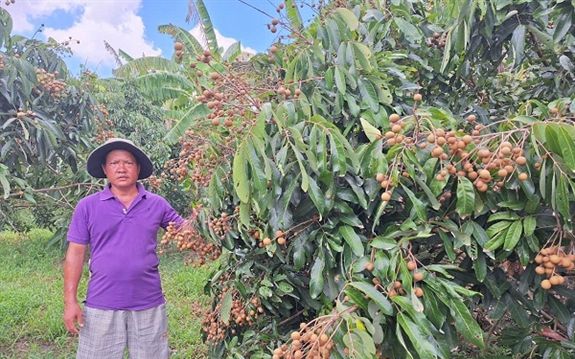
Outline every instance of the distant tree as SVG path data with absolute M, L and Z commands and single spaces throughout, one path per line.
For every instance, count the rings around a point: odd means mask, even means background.
M 90 139 L 102 114 L 90 90 L 90 83 L 87 78 L 70 78 L 62 58 L 69 50 L 69 41 L 61 44 L 51 39 L 45 42 L 12 34 L 12 19 L 6 10 L 0 8 L 0 184 L 3 194 L 0 204 L 0 221 L 4 225 L 12 225 L 15 229 L 19 229 L 12 216 L 20 208 L 31 208 L 51 227 L 55 219 L 49 215 L 52 211 L 49 203 L 69 208 L 70 194 L 91 186 L 78 168 L 82 153 L 92 147 Z

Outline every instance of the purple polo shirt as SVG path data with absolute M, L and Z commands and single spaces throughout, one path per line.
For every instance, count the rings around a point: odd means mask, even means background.
M 156 253 L 158 231 L 160 227 L 165 229 L 170 222 L 181 223 L 183 220 L 164 198 L 148 191 L 138 182 L 139 193 L 128 209 L 112 194 L 109 183 L 103 191 L 88 196 L 79 201 L 75 209 L 67 235 L 67 241 L 90 246 L 91 253 L 90 268 L 91 276 L 88 285 L 86 305 L 93 308 L 116 310 L 145 310 L 165 303 L 158 270 L 159 260 Z

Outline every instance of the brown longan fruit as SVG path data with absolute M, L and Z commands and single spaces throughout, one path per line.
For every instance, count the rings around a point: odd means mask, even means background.
M 524 181 L 528 179 L 528 174 L 524 172 L 518 175 L 518 179 L 521 181 Z
M 417 264 L 416 262 L 412 260 L 407 263 L 407 269 L 411 271 L 415 270 L 416 268 L 417 270 Z
M 376 176 L 376 181 L 381 183 L 382 182 L 385 180 L 385 175 L 382 173 L 377 173 Z
M 417 282 L 422 281 L 424 277 L 424 274 L 421 272 L 415 272 L 413 275 L 414 280 Z
M 561 284 L 561 279 L 563 278 L 562 276 L 554 275 L 549 280 L 550 284 L 553 285 L 557 285 Z
M 521 157 L 517 157 L 515 161 L 517 163 L 515 164 L 521 165 L 525 165 L 527 161 L 527 159 L 523 156 L 519 156 Z
M 551 263 L 555 264 L 559 264 L 561 261 L 561 257 L 559 256 L 560 255 L 554 254 L 550 256 L 549 255 L 549 259 Z
M 395 123 L 395 122 L 399 121 L 400 117 L 398 114 L 391 114 L 389 117 L 390 122 Z
M 545 273 L 545 267 L 541 266 L 537 266 L 535 269 L 535 272 L 540 275 L 546 274 Z
M 546 290 L 550 289 L 552 285 L 550 281 L 546 279 L 541 282 L 541 287 Z
M 391 199 L 391 195 L 390 193 L 386 191 L 387 192 L 382 193 L 381 197 L 382 201 L 386 202 L 390 200 Z
M 418 287 L 417 286 L 414 290 L 415 295 L 418 297 L 422 297 L 424 294 L 424 292 L 422 288 Z
M 374 269 L 374 264 L 372 262 L 368 261 L 367 263 L 366 261 L 365 268 L 366 270 L 371 271 Z

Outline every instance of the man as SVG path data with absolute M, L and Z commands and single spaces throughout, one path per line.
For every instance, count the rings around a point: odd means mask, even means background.
M 159 261 L 156 254 L 157 234 L 160 227 L 165 229 L 170 222 L 183 223 L 182 219 L 163 197 L 147 192 L 138 180 L 149 177 L 153 171 L 153 164 L 147 155 L 129 140 L 113 138 L 92 152 L 88 158 L 87 169 L 90 175 L 97 178 L 107 178 L 108 183 L 104 190 L 86 197 L 79 201 L 73 215 L 67 236 L 69 243 L 64 266 L 64 282 L 65 298 L 64 321 L 67 330 L 72 333 L 79 333 L 77 359 L 103 358 L 118 359 L 123 358 L 126 347 L 133 359 L 164 359 L 169 357 L 166 310 L 158 268 Z M 81 309 L 77 301 L 77 290 L 88 245 L 90 246 L 90 276 L 85 307 Z

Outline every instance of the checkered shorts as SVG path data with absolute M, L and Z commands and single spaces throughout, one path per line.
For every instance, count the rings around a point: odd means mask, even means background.
M 130 359 L 167 359 L 170 355 L 170 350 L 168 345 L 167 322 L 165 303 L 157 307 L 141 311 L 119 310 L 104 310 L 87 307 L 83 310 L 83 326 L 80 331 L 77 355 L 76 359 L 123 359 L 127 347 Z

